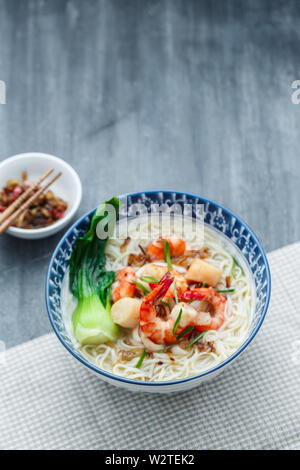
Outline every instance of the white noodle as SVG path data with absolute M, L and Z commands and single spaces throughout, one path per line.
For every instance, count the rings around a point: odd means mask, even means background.
M 189 234 L 188 249 L 199 249 L 205 246 L 209 251 L 209 256 L 204 260 L 220 269 L 223 273 L 222 278 L 217 288 L 222 289 L 226 288 L 225 276 L 231 276 L 231 285 L 235 291 L 227 295 L 227 302 L 225 314 L 225 322 L 219 330 L 211 330 L 204 335 L 206 342 L 214 342 L 214 352 L 200 351 L 197 346 L 186 349 L 174 344 L 167 352 L 155 352 L 146 356 L 140 369 L 136 369 L 137 362 L 144 348 L 138 328 L 124 332 L 115 344 L 103 344 L 96 346 L 87 346 L 79 347 L 82 354 L 91 362 L 100 368 L 117 375 L 136 380 L 161 381 L 168 381 L 183 378 L 204 372 L 219 364 L 233 354 L 246 338 L 255 302 L 253 284 L 249 269 L 237 249 L 220 234 L 205 225 L 204 241 L 200 241 L 195 234 Z M 107 270 L 118 271 L 127 265 L 127 260 L 130 253 L 137 254 L 141 252 L 139 244 L 146 248 L 150 241 L 147 237 L 149 223 L 145 221 L 139 226 L 141 235 L 140 239 L 135 239 L 133 233 L 128 232 L 132 237 L 124 252 L 119 251 L 127 235 L 122 232 L 122 224 L 119 223 L 120 237 L 116 239 L 111 238 L 108 242 L 106 249 L 107 262 L 106 266 Z M 71 334 L 71 318 L 74 307 L 74 300 L 66 287 L 63 291 L 62 307 L 67 328 Z M 151 234 L 154 240 L 161 235 L 159 221 L 151 218 Z M 244 276 L 237 265 L 235 280 L 231 275 L 232 263 L 232 255 L 237 258 L 245 273 Z M 121 361 L 119 351 L 131 351 L 137 355 L 128 361 Z M 175 223 L 170 235 L 181 235 L 180 228 Z M 144 268 L 136 268 L 137 277 L 142 275 Z

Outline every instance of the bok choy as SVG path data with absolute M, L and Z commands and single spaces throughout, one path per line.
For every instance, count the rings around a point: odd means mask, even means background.
M 76 240 L 70 261 L 70 289 L 73 295 L 77 298 L 78 302 L 77 306 L 72 316 L 72 320 L 75 336 L 79 343 L 84 344 L 98 344 L 110 341 L 115 341 L 119 333 L 119 328 L 113 321 L 111 317 L 110 291 L 110 287 L 115 278 L 115 272 L 111 271 L 106 271 L 105 267 L 106 263 L 105 248 L 108 238 L 108 236 L 104 239 L 99 238 L 96 233 L 98 224 L 100 224 L 104 230 L 114 227 L 115 217 L 119 207 L 119 201 L 116 197 L 101 205 L 95 212 L 92 217 L 89 230 L 85 235 Z M 114 211 L 108 210 L 107 204 L 114 208 Z

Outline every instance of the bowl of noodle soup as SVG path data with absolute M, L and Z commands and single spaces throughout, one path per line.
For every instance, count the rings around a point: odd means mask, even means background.
M 153 191 L 126 195 L 118 198 L 126 203 L 126 217 L 122 217 L 122 210 L 105 247 L 105 269 L 110 273 L 116 273 L 110 288 L 111 304 L 110 315 L 118 325 L 118 333 L 113 340 L 107 338 L 98 342 L 82 339 L 85 332 L 74 327 L 74 313 L 78 300 L 70 288 L 70 260 L 77 240 L 86 234 L 90 226 L 95 209 L 78 220 L 67 232 L 56 247 L 49 265 L 45 288 L 47 311 L 53 328 L 60 341 L 75 358 L 108 383 L 131 390 L 164 393 L 180 391 L 192 388 L 216 376 L 228 366 L 245 350 L 260 328 L 268 308 L 271 286 L 269 267 L 265 252 L 252 230 L 238 217 L 220 204 L 197 195 L 168 191 Z M 179 208 L 172 213 L 171 222 L 164 225 L 165 214 L 159 210 L 164 206 Z M 119 276 L 125 269 L 133 273 L 134 281 L 122 283 Z M 176 254 L 174 240 L 184 240 L 184 249 Z M 183 209 L 188 206 L 192 208 L 187 216 Z M 137 309 L 140 313 L 137 320 L 132 313 Z M 130 289 L 122 294 L 124 285 Z M 153 206 L 160 209 L 153 213 Z M 187 321 L 195 316 L 198 320 Z M 196 211 L 201 207 L 200 216 Z

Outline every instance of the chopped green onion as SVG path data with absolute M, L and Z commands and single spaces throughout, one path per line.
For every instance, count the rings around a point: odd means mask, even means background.
M 168 241 L 164 239 L 163 244 L 164 242 L 164 253 L 165 259 L 167 263 L 168 267 L 168 270 L 172 269 L 172 265 L 170 251 L 170 246 Z
M 165 306 L 168 307 L 169 307 L 169 304 L 166 302 L 162 300 L 161 299 L 160 304 Z
M 138 368 L 138 370 L 141 366 L 146 355 L 146 349 L 144 349 L 142 354 L 137 364 L 136 363 L 136 368 Z
M 147 295 L 151 292 L 146 288 L 144 286 L 144 285 L 137 281 L 130 281 L 142 290 L 145 295 Z
M 194 326 L 191 326 L 189 327 L 184 330 L 177 336 L 176 337 L 177 340 L 181 339 L 184 335 L 188 333 L 194 329 Z
M 144 276 L 141 278 L 140 279 L 145 282 L 150 282 L 148 281 L 155 283 L 159 283 L 159 279 L 155 277 L 151 276 Z
M 158 353 L 164 353 L 170 348 L 166 347 L 162 349 L 158 351 L 156 352 Z
M 232 256 L 233 262 L 232 266 L 231 273 L 234 279 L 236 279 L 236 269 L 235 269 L 237 265 L 239 267 L 243 276 L 245 276 L 245 273 L 242 267 L 236 259 L 236 258 Z
M 177 318 L 174 325 L 173 330 L 173 335 L 175 335 L 182 315 L 182 308 L 181 308 Z
M 187 345 L 186 348 L 189 348 L 203 336 L 208 330 L 203 331 L 201 334 L 200 334 Z
M 174 293 L 176 304 L 178 304 L 178 298 L 176 284 L 176 279 L 174 282 Z
M 234 292 L 235 290 L 235 288 L 227 288 L 229 289 L 217 290 L 218 293 L 223 293 Z

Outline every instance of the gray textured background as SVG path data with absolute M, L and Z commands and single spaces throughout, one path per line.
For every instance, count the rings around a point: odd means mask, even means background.
M 79 216 L 107 197 L 130 191 L 157 188 L 185 190 L 201 194 L 221 202 L 242 216 L 256 232 L 268 251 L 300 239 L 299 202 L 300 191 L 299 134 L 300 106 L 291 103 L 291 83 L 300 77 L 299 47 L 300 35 L 300 1 L 275 1 L 125 0 L 0 0 L 0 78 L 7 84 L 7 105 L 0 105 L 0 159 L 25 151 L 44 151 L 64 158 L 79 172 L 83 185 L 83 199 Z M 9 347 L 51 331 L 44 307 L 43 283 L 49 258 L 61 234 L 42 241 L 23 241 L 4 235 L 0 241 L 0 337 Z

